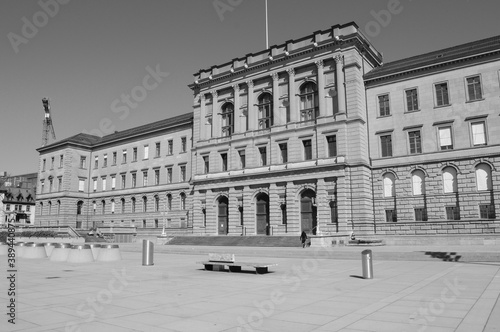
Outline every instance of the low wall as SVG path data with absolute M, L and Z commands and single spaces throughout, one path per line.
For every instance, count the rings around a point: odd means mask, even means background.
M 500 221 L 487 220 L 469 221 L 462 221 L 428 222 L 406 222 L 384 223 L 376 223 L 376 235 L 475 235 L 496 234 L 500 235 Z

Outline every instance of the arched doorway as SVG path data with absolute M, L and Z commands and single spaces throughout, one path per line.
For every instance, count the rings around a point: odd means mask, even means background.
M 218 200 L 218 234 L 221 235 L 227 235 L 228 233 L 228 198 L 224 196 L 221 196 Z
M 307 234 L 311 234 L 315 235 L 317 228 L 317 210 L 315 202 L 316 200 L 316 196 L 314 191 L 310 189 L 306 189 L 301 195 L 301 230 L 306 232 Z
M 256 196 L 256 223 L 257 235 L 270 235 L 269 216 L 269 199 L 268 195 L 264 193 L 260 193 L 260 194 Z

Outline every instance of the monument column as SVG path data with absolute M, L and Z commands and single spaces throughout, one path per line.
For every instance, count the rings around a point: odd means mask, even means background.
M 337 91 L 338 101 L 338 106 L 339 114 L 344 114 L 344 117 L 346 112 L 345 97 L 345 83 L 343 69 L 343 55 L 339 54 L 334 57 L 336 64 Z
M 243 132 L 241 122 L 242 122 L 242 118 L 240 116 L 240 104 L 239 91 L 239 87 L 238 83 L 233 85 L 234 107 L 233 119 L 234 123 L 234 131 L 235 133 L 239 133 Z
M 317 77 L 318 97 L 319 101 L 318 103 L 319 111 L 319 115 L 317 116 L 323 116 L 327 115 L 326 112 L 325 98 L 324 75 L 323 61 L 321 60 L 315 62 L 315 63 L 317 67 Z
M 247 85 L 247 112 L 248 130 L 254 130 L 258 129 L 257 126 L 257 115 L 255 111 L 254 102 L 254 84 L 252 80 L 248 80 L 250 81 L 246 81 Z
M 297 122 L 298 116 L 297 111 L 297 107 L 295 93 L 296 95 L 295 80 L 295 72 L 293 68 L 291 68 L 287 70 L 289 77 L 289 97 L 288 95 L 289 102 L 290 118 L 290 122 Z
M 217 101 L 218 95 L 218 91 L 214 90 L 210 93 L 212 93 L 212 137 L 220 137 L 221 135 L 220 120 L 221 122 L 220 116 L 218 113 L 218 99 Z
M 273 116 L 273 124 L 276 125 L 280 125 L 286 123 L 282 119 L 281 111 L 279 105 L 279 73 L 275 72 L 271 74 L 272 79 L 273 101 L 273 110 L 272 108 Z

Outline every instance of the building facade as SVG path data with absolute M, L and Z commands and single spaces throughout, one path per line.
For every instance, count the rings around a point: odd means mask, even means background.
M 12 176 L 8 175 L 4 172 L 0 178 L 0 227 L 4 227 L 9 220 L 14 220 L 16 224 L 31 225 L 35 225 L 35 205 L 36 195 L 37 173 L 32 173 Z
M 37 224 L 64 224 L 86 229 L 97 226 L 132 226 L 152 229 L 165 227 L 189 234 L 222 235 L 297 235 L 304 231 L 309 234 L 345 234 L 353 230 L 358 234 L 478 234 L 499 232 L 500 148 L 500 99 L 500 36 L 383 64 L 381 55 L 353 23 L 340 25 L 205 69 L 194 74 L 194 82 L 188 86 L 193 92 L 193 110 L 183 115 L 102 137 L 80 134 L 41 148 L 37 204 Z

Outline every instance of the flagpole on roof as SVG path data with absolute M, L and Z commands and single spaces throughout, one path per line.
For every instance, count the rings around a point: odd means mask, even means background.
M 267 0 L 265 0 L 265 18 L 266 24 L 265 22 L 266 30 L 266 49 L 268 49 L 269 48 L 268 43 L 268 15 L 267 4 Z

